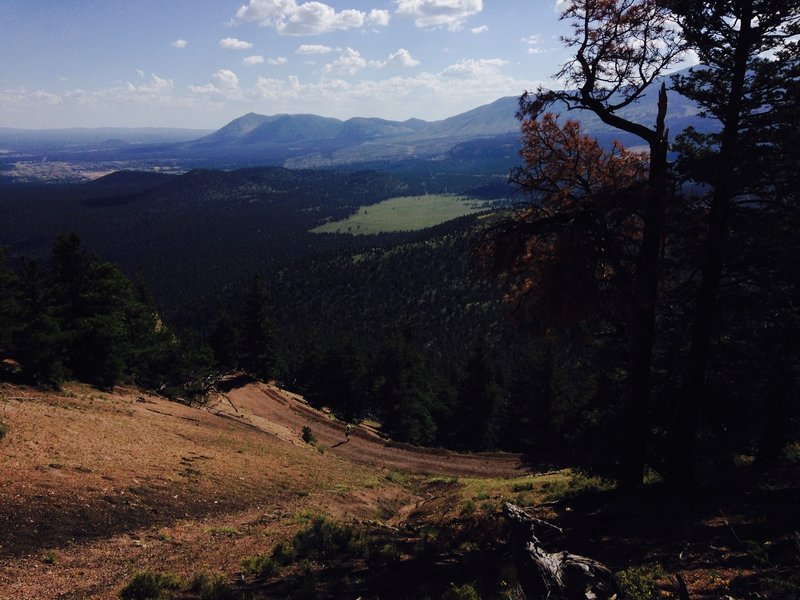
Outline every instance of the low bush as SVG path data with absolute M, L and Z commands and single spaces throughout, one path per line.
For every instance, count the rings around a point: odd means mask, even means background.
M 173 597 L 172 591 L 179 590 L 183 584 L 180 578 L 173 574 L 144 571 L 135 574 L 120 592 L 119 597 L 123 600 L 168 600 Z
M 339 554 L 351 554 L 361 546 L 365 547 L 364 540 L 350 526 L 342 525 L 329 521 L 322 517 L 316 517 L 309 527 L 297 533 L 292 542 L 297 558 L 313 560 L 325 560 Z
M 658 587 L 658 580 L 668 577 L 666 572 L 659 564 L 634 567 L 630 567 L 615 574 L 624 596 L 629 600 L 655 600 L 660 597 Z
M 303 426 L 301 436 L 302 440 L 308 444 L 313 445 L 315 444 L 317 440 L 310 427 L 308 426 Z
M 241 561 L 242 567 L 242 573 L 246 576 L 252 576 L 265 578 L 277 576 L 280 572 L 280 565 L 270 556 L 266 554 L 261 555 L 246 557 Z
M 224 574 L 210 574 L 202 572 L 194 575 L 189 585 L 189 591 L 199 594 L 201 600 L 233 600 L 238 597 Z

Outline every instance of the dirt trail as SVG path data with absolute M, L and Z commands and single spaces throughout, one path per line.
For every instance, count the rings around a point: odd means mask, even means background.
M 372 429 L 362 425 L 354 426 L 348 441 L 345 436 L 345 423 L 324 412 L 312 408 L 299 397 L 269 384 L 254 382 L 233 389 L 226 393 L 227 399 L 221 398 L 212 404 L 211 410 L 243 420 L 288 442 L 302 444 L 301 433 L 304 426 L 310 427 L 315 437 L 328 451 L 355 463 L 378 468 L 417 474 L 474 477 L 512 477 L 526 475 L 530 472 L 520 455 L 508 453 L 458 453 L 442 449 L 422 448 L 390 441 L 380 436 Z

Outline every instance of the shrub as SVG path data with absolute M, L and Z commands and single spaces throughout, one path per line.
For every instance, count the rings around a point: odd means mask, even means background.
M 314 445 L 317 441 L 315 436 L 309 426 L 303 426 L 302 431 L 301 437 L 306 444 Z
M 628 568 L 617 573 L 616 577 L 625 598 L 629 600 L 655 600 L 659 598 L 658 585 L 658 580 L 667 576 L 667 574 L 661 566 L 656 564 Z
M 232 600 L 237 597 L 225 574 L 219 574 L 215 575 L 202 572 L 194 574 L 188 590 L 199 594 L 201 600 Z
M 294 547 L 284 542 L 279 542 L 273 549 L 271 553 L 271 558 L 277 565 L 286 566 L 292 563 L 296 558 L 296 553 Z
M 122 590 L 120 591 L 119 596 L 122 600 L 169 600 L 172 596 L 170 590 L 177 590 L 181 588 L 182 584 L 181 579 L 172 574 L 144 571 L 135 574 Z
M 457 585 L 453 584 L 447 592 L 442 596 L 442 600 L 480 600 L 480 595 L 473 584 L 467 584 Z
M 568 481 L 561 480 L 545 483 L 542 490 L 546 492 L 545 500 L 550 501 L 554 501 L 578 497 L 587 494 L 597 492 L 610 490 L 614 487 L 612 483 L 600 477 L 588 475 L 579 471 L 573 473 Z
M 334 523 L 322 517 L 316 517 L 310 526 L 296 534 L 293 540 L 293 546 L 298 558 L 314 560 L 320 560 L 332 557 L 337 554 L 348 553 L 362 541 L 355 533 L 351 527 Z
M 242 571 L 245 576 L 253 576 L 267 578 L 277 576 L 280 572 L 280 565 L 269 556 L 265 554 L 255 556 L 247 557 L 242 560 Z

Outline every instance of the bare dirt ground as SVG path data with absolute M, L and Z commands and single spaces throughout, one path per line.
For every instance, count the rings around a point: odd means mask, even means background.
M 392 446 L 373 433 L 359 427 L 347 443 L 342 424 L 305 406 L 301 401 L 266 384 L 253 383 L 228 391 L 229 402 L 221 398 L 204 409 L 192 408 L 157 397 L 119 388 L 112 394 L 74 383 L 59 393 L 45 393 L 21 386 L 0 383 L 0 419 L 9 429 L 0 443 L 0 600 L 60 598 L 114 598 L 131 575 L 146 568 L 189 576 L 198 571 L 237 573 L 242 557 L 261 553 L 291 535 L 315 513 L 351 520 L 390 520 L 435 497 L 429 492 L 422 496 L 397 482 L 396 472 L 507 476 L 526 473 L 518 457 L 504 454 L 470 456 Z M 324 453 L 300 440 L 302 425 L 309 425 L 325 449 Z
M 371 467 L 412 473 L 475 477 L 513 477 L 525 475 L 530 472 L 520 455 L 505 453 L 458 453 L 440 449 L 426 449 L 398 443 L 381 437 L 370 426 L 354 425 L 349 440 L 345 435 L 345 423 L 336 419 L 331 415 L 308 406 L 301 398 L 268 384 L 253 382 L 240 387 L 235 387 L 225 394 L 226 398 L 218 398 L 208 408 L 214 412 L 241 419 L 288 442 L 301 443 L 302 428 L 308 425 L 320 443 L 329 451 L 351 462 Z

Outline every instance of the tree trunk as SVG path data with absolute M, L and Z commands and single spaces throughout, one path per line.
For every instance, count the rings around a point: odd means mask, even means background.
M 713 325 L 717 311 L 718 298 L 725 257 L 732 200 L 735 194 L 736 157 L 745 81 L 751 48 L 750 29 L 753 15 L 752 0 L 744 1 L 740 20 L 741 26 L 735 50 L 730 93 L 724 116 L 724 126 L 722 131 L 714 191 L 712 195 L 708 221 L 708 229 L 703 262 L 701 266 L 702 279 L 698 293 L 693 321 L 690 332 L 690 344 L 678 413 L 677 431 L 672 470 L 673 481 L 679 485 L 690 485 L 694 479 L 695 438 L 698 430 L 699 413 L 703 400 L 710 354 Z
M 503 508 L 504 514 L 510 526 L 512 549 L 519 582 L 528 600 L 607 600 L 622 597 L 618 582 L 609 569 L 600 563 L 588 558 L 566 552 L 548 553 L 542 547 L 534 532 L 535 523 L 544 524 L 513 504 L 506 503 Z
M 667 104 L 666 87 L 662 84 L 659 97 L 655 137 L 650 141 L 650 154 L 649 192 L 643 211 L 644 230 L 636 270 L 636 276 L 630 325 L 630 354 L 628 387 L 625 402 L 625 423 L 623 437 L 622 469 L 620 481 L 626 488 L 642 485 L 646 456 L 645 447 L 651 384 L 651 371 L 655 333 L 656 309 L 665 218 L 667 191 L 667 160 L 668 132 L 665 127 Z

